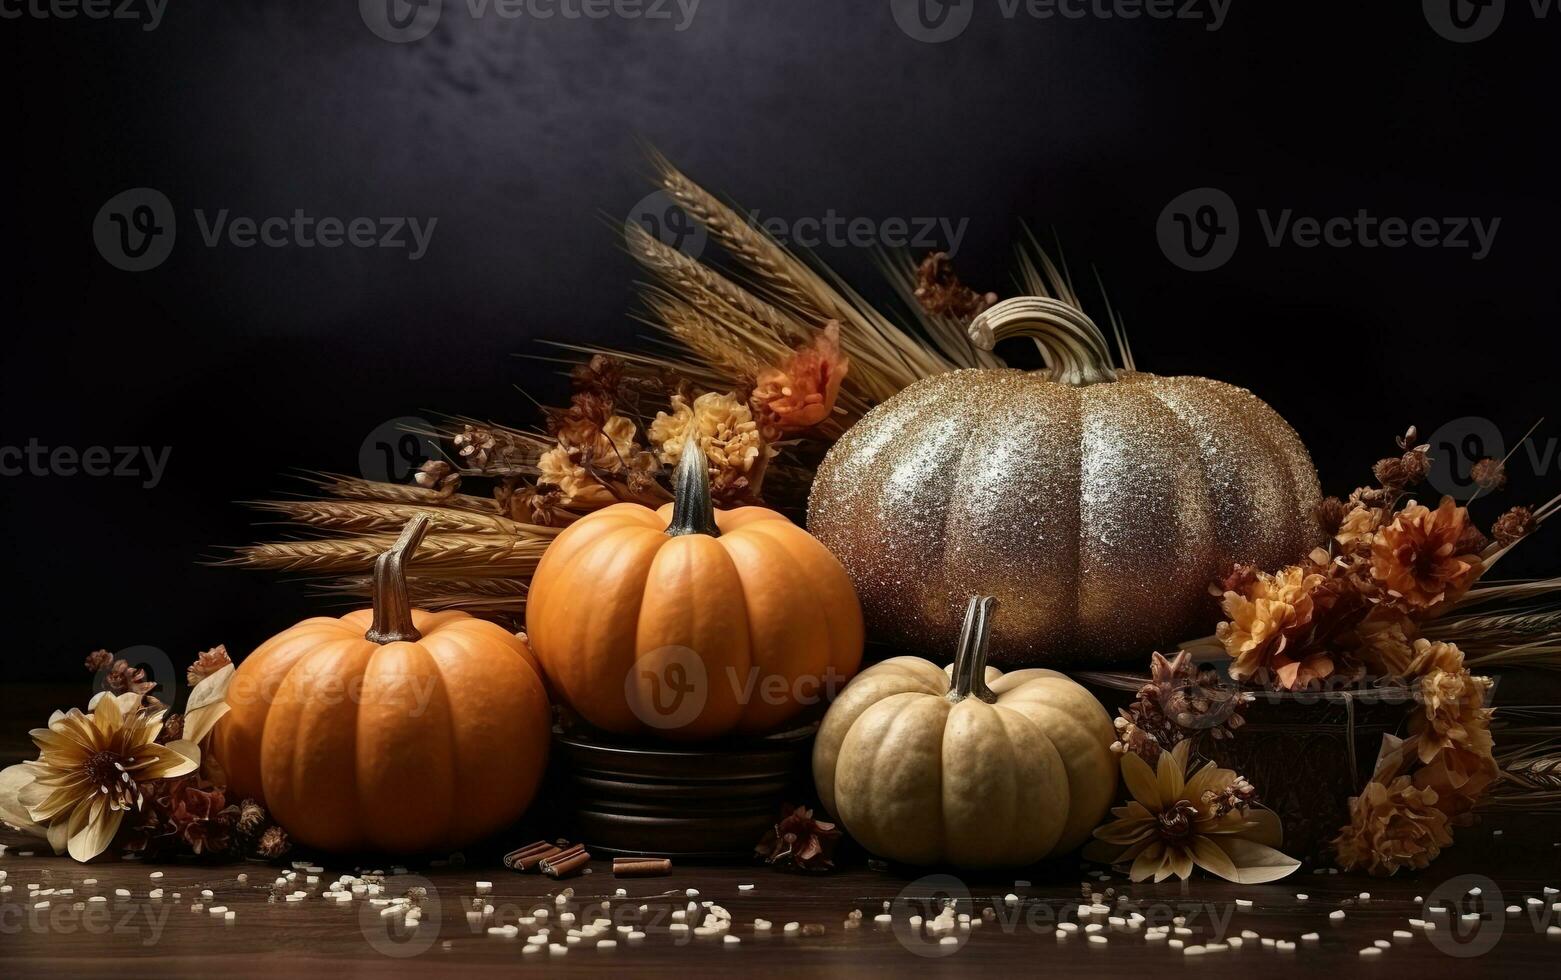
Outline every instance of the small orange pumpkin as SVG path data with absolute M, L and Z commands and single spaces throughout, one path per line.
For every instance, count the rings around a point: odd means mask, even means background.
M 613 505 L 580 519 L 556 538 L 537 566 L 527 601 L 527 633 L 556 696 L 592 725 L 618 735 L 655 731 L 672 738 L 693 739 L 773 731 L 844 684 L 860 666 L 864 639 L 860 606 L 843 566 L 816 540 L 778 513 L 757 506 L 717 512 L 711 504 L 707 458 L 695 438 L 687 441 L 674 477 L 676 503 L 654 510 L 630 502 Z
M 458 611 L 432 613 L 410 608 L 403 565 L 427 531 L 428 517 L 419 514 L 375 565 L 373 607 L 338 618 L 312 618 L 262 643 L 239 667 L 226 694 L 231 709 L 214 732 L 214 749 L 233 796 L 261 798 L 295 841 L 324 850 L 417 854 L 461 847 L 505 828 L 527 809 L 543 776 L 550 737 L 550 709 L 538 666 L 522 637 Z

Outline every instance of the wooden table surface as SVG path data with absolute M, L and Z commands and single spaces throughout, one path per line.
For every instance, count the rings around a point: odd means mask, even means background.
M 490 862 L 455 868 L 417 868 L 385 878 L 386 897 L 425 887 L 424 922 L 410 934 L 363 897 L 343 906 L 319 897 L 325 886 L 356 869 L 327 862 L 314 884 L 304 869 L 282 890 L 273 881 L 291 869 L 254 862 L 212 866 L 103 861 L 84 866 L 50 854 L 42 842 L 1 830 L 0 972 L 8 976 L 191 976 L 271 974 L 468 974 L 529 969 L 563 974 L 630 973 L 635 976 L 762 975 L 1019 975 L 1045 971 L 1078 976 L 1198 975 L 1221 969 L 1283 977 L 1342 971 L 1423 978 L 1552 972 L 1561 961 L 1561 895 L 1544 891 L 1561 885 L 1561 826 L 1528 819 L 1488 817 L 1480 826 L 1460 831 L 1457 845 L 1427 872 L 1387 880 L 1303 870 L 1284 882 L 1239 887 L 1200 874 L 1188 883 L 1133 884 L 1117 873 L 1100 881 L 1074 861 L 1014 873 L 931 879 L 856 863 L 833 874 L 803 876 L 748 866 L 679 867 L 665 878 L 615 879 L 608 861 L 594 863 L 591 874 L 563 882 L 512 873 Z M 560 913 L 610 920 L 617 948 L 599 949 L 588 939 L 560 954 L 524 951 L 539 922 L 510 939 L 488 935 L 488 926 L 531 915 L 540 907 L 561 942 Z M 1124 919 L 1138 911 L 1150 926 L 1185 916 L 1185 946 L 1228 941 L 1234 947 L 1189 956 L 1166 939 L 1147 940 L 1144 927 L 1113 927 L 1104 915 L 1079 918 L 1079 905 L 1092 891 Z M 691 901 L 716 903 L 731 912 L 734 943 L 672 930 L 673 916 Z M 981 924 L 954 932 L 952 945 L 929 940 L 909 922 L 945 894 Z M 30 724 L 7 705 L 0 720 L 0 762 L 21 758 Z M 1098 924 L 1105 943 L 1090 942 L 1084 929 L 1058 939 L 1059 922 Z M 480 880 L 494 885 L 477 903 L 494 907 L 491 916 L 468 919 Z M 636 942 L 615 933 L 620 924 L 647 934 Z M 298 888 L 310 893 L 302 902 L 277 898 Z M 1297 943 L 1293 951 L 1262 943 L 1263 938 Z M 237 913 L 233 921 L 209 913 L 214 905 Z M 847 915 L 860 909 L 861 927 L 845 928 Z M 1380 939 L 1388 945 L 1380 954 L 1359 954 Z M 562 906 L 554 898 L 566 886 L 575 892 Z M 891 924 L 874 922 L 891 901 Z M 753 927 L 760 917 L 774 923 L 768 933 Z M 1437 927 L 1430 931 L 1409 924 L 1423 918 Z

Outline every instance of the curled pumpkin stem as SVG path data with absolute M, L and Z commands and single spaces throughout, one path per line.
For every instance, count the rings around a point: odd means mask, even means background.
M 1015 337 L 1030 337 L 1035 340 L 1052 372 L 1053 380 L 1070 385 L 1083 386 L 1117 380 L 1117 376 L 1111 365 L 1111 356 L 1105 336 L 1090 318 L 1074 306 L 1048 297 L 1022 296 L 1000 302 L 976 317 L 967 331 L 973 343 L 984 350 L 992 350 L 999 341 Z

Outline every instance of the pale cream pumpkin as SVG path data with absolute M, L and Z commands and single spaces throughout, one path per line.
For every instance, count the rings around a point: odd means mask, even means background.
M 1078 848 L 1102 820 L 1116 794 L 1119 767 L 1110 747 L 1115 735 L 1109 715 L 1090 693 L 1061 673 L 1043 668 L 1003 673 L 985 665 L 993 597 L 970 600 L 955 662 L 946 670 L 917 657 L 897 657 L 868 668 L 848 685 L 827 713 L 816 741 L 812 767 L 821 802 L 869 852 L 913 865 L 948 863 L 967 868 L 1018 866 Z

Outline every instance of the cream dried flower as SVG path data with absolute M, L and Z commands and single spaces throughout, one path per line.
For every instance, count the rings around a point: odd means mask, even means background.
M 34 778 L 19 792 L 19 801 L 32 819 L 45 828 L 56 853 L 68 851 L 73 859 L 85 862 L 105 851 L 117 835 L 125 814 L 143 806 L 141 783 L 186 775 L 199 769 L 201 751 L 194 743 L 183 741 L 160 746 L 155 741 L 162 729 L 165 711 L 141 708 L 141 696 L 134 693 L 98 696 L 87 715 L 77 709 L 53 715 L 47 728 L 30 732 L 41 753 L 36 761 L 26 764 Z
M 683 395 L 672 396 L 672 413 L 659 412 L 649 428 L 649 440 L 656 446 L 662 463 L 673 465 L 680 459 L 684 442 L 693 435 L 698 437 L 718 482 L 729 482 L 730 474 L 746 474 L 755 468 L 767 450 L 749 407 L 730 394 L 710 392 L 697 397 L 691 405 Z
M 1250 790 L 1236 773 L 1210 764 L 1187 774 L 1191 742 L 1183 740 L 1170 751 L 1161 753 L 1155 769 L 1131 751 L 1120 755 L 1121 775 L 1132 797 L 1125 805 L 1113 808 L 1114 820 L 1094 830 L 1095 839 L 1084 852 L 1087 858 L 1113 864 L 1131 862 L 1130 879 L 1161 881 L 1172 875 L 1187 879 L 1196 865 L 1231 882 L 1253 884 L 1277 880 L 1295 871 L 1301 863 L 1277 850 L 1283 834 L 1276 814 L 1256 806 L 1229 808 L 1225 801 L 1245 797 Z

